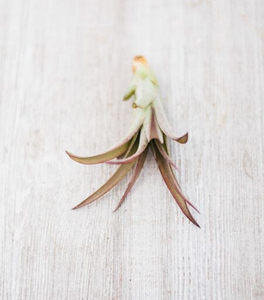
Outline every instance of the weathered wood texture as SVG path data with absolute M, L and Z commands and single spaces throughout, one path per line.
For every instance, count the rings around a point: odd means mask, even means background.
M 55 299 L 205 299 L 264 300 L 264 174 L 264 0 L 207 0 L 129 1 L 35 0 L 1 0 L 0 5 L 0 217 L 1 233 L 0 264 L 0 298 L 5 300 L 14 299 L 46 300 Z M 127 179 L 102 199 L 85 208 L 75 211 L 70 210 L 104 182 L 117 167 L 107 165 L 85 166 L 74 163 L 64 153 L 65 149 L 81 154 L 93 154 L 109 147 L 125 133 L 131 119 L 131 104 L 120 101 L 131 77 L 131 61 L 135 54 L 145 54 L 157 75 L 168 116 L 179 134 L 188 130 L 190 137 L 187 145 L 171 144 L 172 154 L 181 171 L 178 177 L 186 194 L 201 209 L 201 215 L 195 214 L 201 226 L 200 230 L 191 224 L 181 213 L 166 188 L 150 152 L 143 172 L 124 205 L 117 213 L 112 212 L 126 186 Z

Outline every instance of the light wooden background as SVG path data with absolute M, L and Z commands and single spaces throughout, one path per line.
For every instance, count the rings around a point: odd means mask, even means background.
M 113 0 L 107 1 L 85 0 L 0 0 L 0 238 L 0 299 L 38 300 L 63 299 L 152 299 L 196 299 L 264 300 L 264 119 L 264 0 L 147 0 Z M 123 103 L 121 99 L 131 77 L 131 63 L 133 55 L 145 54 L 158 77 L 165 106 L 171 121 L 179 134 L 188 131 L 190 138 L 187 145 L 171 144 L 172 156 L 182 172 L 178 177 L 186 194 L 201 209 L 201 215 L 195 214 L 201 226 L 200 230 L 185 219 L 166 189 L 150 152 L 140 179 L 119 211 L 112 212 L 126 186 L 127 179 L 102 199 L 88 207 L 75 211 L 70 210 L 103 183 L 117 167 L 107 165 L 85 166 L 74 163 L 63 153 L 66 149 L 77 154 L 93 154 L 111 146 L 125 134 L 131 119 L 131 103 Z

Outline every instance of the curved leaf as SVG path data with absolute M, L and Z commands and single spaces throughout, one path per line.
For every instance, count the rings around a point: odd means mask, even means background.
M 131 162 L 135 160 L 146 148 L 148 144 L 148 140 L 145 133 L 144 129 L 141 129 L 140 133 L 140 137 L 139 144 L 138 148 L 135 154 L 126 158 L 118 160 L 110 161 L 107 162 L 110 164 L 126 164 Z
M 185 200 L 182 196 L 180 191 L 178 187 L 175 183 L 174 179 L 171 173 L 171 168 L 169 164 L 168 163 L 159 152 L 156 145 L 153 143 L 151 143 L 152 149 L 155 158 L 160 171 L 163 178 L 173 197 L 181 209 L 182 211 L 191 222 L 195 225 L 199 227 L 200 227 L 190 212 L 187 205 Z
M 158 140 L 154 140 L 157 147 L 160 153 L 165 159 L 168 163 L 172 165 L 173 167 L 179 171 L 175 164 L 174 163 L 171 159 L 166 152 L 165 148 L 164 150 L 164 145 L 161 144 Z
M 113 175 L 109 178 L 107 182 L 90 196 L 80 203 L 80 204 L 72 209 L 76 209 L 87 205 L 103 196 L 105 194 L 118 184 L 125 176 L 128 173 L 135 163 L 135 161 L 134 161 L 129 164 L 123 165 L 119 167 Z M 136 150 L 137 148 L 137 144 L 134 144 L 129 154 L 133 154 Z
M 132 123 L 131 127 L 126 137 L 114 147 L 100 154 L 88 157 L 85 157 L 77 156 L 67 151 L 66 152 L 69 156 L 72 159 L 79 163 L 86 164 L 95 164 L 102 163 L 115 158 L 125 153 L 129 147 L 130 143 L 130 142 L 133 137 L 138 131 L 142 125 L 145 118 L 145 111 L 140 109 L 138 109 L 137 111 L 136 109 L 136 114 L 133 122 Z
M 188 133 L 180 137 L 178 137 L 175 135 L 173 127 L 170 124 L 168 120 L 162 104 L 160 99 L 158 98 L 157 98 L 153 101 L 153 105 L 158 124 L 163 132 L 169 137 L 178 142 L 182 144 L 183 144 L 187 143 L 188 139 Z
M 82 164 L 97 164 L 102 163 L 115 158 L 123 154 L 127 151 L 129 147 L 130 141 L 128 141 L 128 142 L 119 147 L 115 149 L 98 155 L 87 157 L 80 157 L 73 154 L 67 151 L 66 152 L 69 156 L 73 160 Z
M 146 148 L 142 154 L 141 154 L 137 160 L 137 163 L 133 172 L 133 174 L 130 180 L 126 190 L 123 195 L 114 211 L 114 212 L 118 210 L 123 203 L 128 194 L 134 185 L 139 176 L 142 169 L 144 165 L 146 158 L 148 150 L 148 148 Z
M 185 199 L 185 202 L 198 212 L 200 215 L 200 211 L 183 195 L 182 190 L 174 173 L 171 167 L 172 166 L 169 166 L 171 170 L 172 177 L 174 178 L 175 183 L 177 186 L 179 190 L 179 191 L 184 199 Z M 166 152 L 169 157 L 169 155 L 168 140 L 166 136 L 164 136 L 165 143 L 164 144 L 164 149 Z

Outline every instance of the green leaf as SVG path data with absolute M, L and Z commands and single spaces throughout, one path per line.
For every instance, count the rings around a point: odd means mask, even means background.
M 123 101 L 127 101 L 128 100 L 134 95 L 136 87 L 133 83 L 128 89 L 126 93 L 123 98 Z

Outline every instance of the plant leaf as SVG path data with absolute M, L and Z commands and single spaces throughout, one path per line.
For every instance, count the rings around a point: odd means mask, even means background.
M 152 151 L 155 153 L 154 157 L 156 157 L 156 161 L 160 171 L 163 178 L 173 197 L 181 209 L 182 211 L 191 222 L 197 226 L 200 227 L 190 212 L 187 205 L 185 200 L 182 196 L 180 191 L 178 187 L 175 183 L 175 181 L 171 173 L 171 168 L 167 161 L 166 161 L 160 153 L 155 143 L 151 143 L 152 147 Z
M 163 132 L 169 137 L 178 142 L 182 144 L 183 144 L 187 143 L 188 139 L 188 133 L 180 137 L 177 137 L 174 132 L 174 130 L 170 124 L 168 120 L 162 104 L 160 99 L 158 98 L 157 98 L 153 101 L 153 105 L 158 124 Z
M 73 154 L 67 151 L 66 152 L 69 156 L 73 160 L 82 164 L 97 164 L 105 162 L 109 160 L 117 157 L 123 154 L 127 151 L 129 147 L 130 141 L 128 141 L 128 142 L 115 149 L 98 155 L 87 157 L 80 157 Z
M 90 196 L 83 201 L 75 207 L 72 209 L 77 209 L 79 208 L 87 205 L 103 196 L 105 194 L 118 184 L 125 176 L 128 173 L 135 163 L 135 161 L 125 165 L 120 166 L 113 175 L 109 178 L 107 182 Z M 136 152 L 137 146 L 138 145 L 134 144 L 129 154 L 132 154 Z
M 145 132 L 147 138 L 149 143 L 152 138 L 151 134 L 152 120 L 152 110 L 150 104 L 146 109 L 145 107 L 146 113 L 146 117 L 143 123 L 143 129 Z
M 171 170 L 170 169 L 171 173 L 171 174 L 179 190 L 179 192 L 184 200 L 185 200 L 185 202 L 198 212 L 200 215 L 200 211 L 186 198 L 182 192 L 182 190 L 173 171 L 171 168 L 171 166 L 169 166 Z
M 157 137 L 161 144 L 165 143 L 164 142 L 163 135 L 163 133 L 160 128 L 156 117 L 155 112 L 153 112 L 153 117 L 152 115 L 153 120 L 152 125 L 154 129 L 152 130 L 155 130 Z
M 146 117 L 143 123 L 143 128 L 145 131 L 147 138 L 149 142 L 153 139 L 158 139 L 162 144 L 163 142 L 163 134 L 157 122 L 155 114 L 151 106 L 149 105 L 146 109 Z
M 189 205 L 200 214 L 200 211 L 186 198 L 182 192 L 182 190 L 172 169 L 171 170 L 171 174 L 174 180 L 176 185 L 177 185 L 179 192 L 181 196 L 185 201 L 188 205 Z M 170 168 L 172 167 L 170 166 L 169 166 Z
M 105 162 L 115 158 L 123 154 L 127 151 L 129 147 L 130 141 L 133 137 L 138 131 L 142 125 L 145 118 L 145 111 L 140 109 L 135 112 L 137 113 L 136 114 L 134 120 L 130 129 L 126 137 L 114 147 L 105 152 L 104 153 L 93 156 L 87 157 L 83 157 L 77 156 L 67 151 L 66 152 L 69 156 L 69 157 L 77 162 L 84 164 L 96 164 Z
M 144 165 L 148 151 L 148 148 L 146 148 L 142 154 L 138 157 L 137 162 L 137 163 L 133 172 L 133 174 L 125 191 L 117 206 L 114 211 L 114 212 L 118 210 L 123 203 L 128 194 L 134 185 L 139 176 L 142 169 Z
M 136 89 L 136 86 L 133 82 L 129 87 L 126 93 L 123 98 L 123 101 L 126 101 L 130 99 L 134 94 Z
M 164 145 L 162 145 L 159 141 L 155 139 L 156 140 L 154 140 L 157 147 L 160 153 L 165 159 L 168 163 L 172 165 L 173 167 L 179 171 L 179 170 L 174 163 L 170 158 L 167 153 L 165 149 L 164 150 Z
M 118 160 L 112 161 L 108 161 L 109 164 L 126 164 L 131 162 L 137 158 L 146 148 L 148 144 L 148 140 L 145 133 L 144 129 L 141 129 L 140 133 L 140 137 L 139 144 L 138 148 L 135 154 L 126 158 Z
M 171 173 L 179 190 L 179 191 L 184 199 L 185 199 L 185 202 L 198 212 L 200 215 L 200 211 L 183 195 L 182 190 L 173 171 L 170 165 L 169 166 L 171 170 Z M 164 134 L 164 138 L 165 142 L 164 145 L 164 149 L 166 152 L 169 157 L 169 155 L 168 140 L 166 136 Z
M 125 158 L 135 153 L 136 150 L 138 146 L 138 142 L 137 140 L 139 133 L 139 131 L 138 131 L 131 140 L 130 144 L 124 156 Z M 134 147 L 136 148 L 132 149 L 136 142 L 137 142 L 137 146 L 136 146 Z

